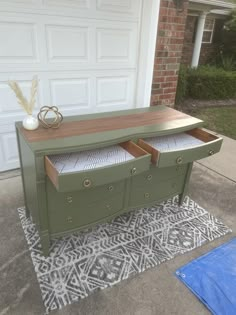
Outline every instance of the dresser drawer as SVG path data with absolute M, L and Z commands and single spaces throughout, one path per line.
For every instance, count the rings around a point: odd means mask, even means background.
M 167 199 L 172 196 L 176 194 L 180 194 L 183 190 L 184 185 L 185 181 L 185 176 L 183 173 L 182 175 L 166 180 L 161 181 L 156 178 L 149 184 L 144 183 L 141 187 L 140 183 L 132 182 L 132 185 L 130 195 L 129 206 L 134 207 L 143 206 L 150 203 L 164 199 Z
M 198 128 L 185 132 L 177 134 L 165 136 L 161 136 L 143 139 L 138 139 L 138 145 L 148 152 L 152 155 L 152 163 L 160 168 L 169 166 L 174 165 L 178 165 L 185 164 L 191 162 L 195 160 L 201 159 L 219 152 L 222 142 L 222 138 L 216 136 L 208 132 Z
M 95 150 L 91 150 L 82 152 L 45 156 L 45 167 L 46 173 L 58 191 L 63 192 L 77 190 L 87 190 L 98 186 L 117 181 L 137 175 L 149 169 L 151 160 L 151 155 L 143 149 L 131 141 L 128 141 L 117 145 Z
M 105 185 L 91 190 L 89 194 L 88 191 L 80 191 L 64 193 L 57 192 L 55 188 L 48 179 L 47 187 L 48 203 L 48 215 L 51 233 L 58 233 L 75 229 L 80 229 L 115 215 L 123 209 L 124 205 L 125 185 L 125 181 L 118 182 L 111 185 Z
M 136 187 L 148 187 L 154 185 L 156 185 L 163 181 L 169 180 L 179 176 L 185 176 L 187 172 L 188 168 L 188 164 L 184 164 L 182 165 L 173 166 L 162 168 L 158 168 L 154 166 L 151 166 L 149 170 L 139 175 L 132 178 L 132 184 Z

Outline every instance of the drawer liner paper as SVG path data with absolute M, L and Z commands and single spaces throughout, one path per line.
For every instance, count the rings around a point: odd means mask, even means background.
M 51 161 L 59 173 L 76 172 L 103 167 L 124 162 L 134 159 L 132 155 L 120 146 L 118 144 L 113 146 L 106 147 L 100 149 L 77 152 L 65 154 L 52 155 L 48 156 Z
M 152 146 L 156 149 L 161 152 L 166 152 L 184 149 L 186 149 L 198 146 L 204 144 L 204 142 L 192 136 L 185 133 L 179 133 L 179 134 L 154 137 L 147 138 L 146 137 L 145 142 Z
M 178 196 L 165 202 L 126 213 L 117 217 L 110 223 L 101 224 L 86 230 L 53 240 L 51 245 L 49 258 L 42 256 L 40 240 L 37 230 L 30 218 L 26 218 L 24 208 L 18 209 L 25 236 L 30 250 L 32 260 L 41 291 L 42 297 L 47 313 L 52 310 L 59 309 L 67 305 L 80 300 L 97 291 L 112 286 L 149 268 L 154 267 L 181 254 L 191 250 L 228 233 L 230 229 L 187 196 L 182 206 L 178 207 Z

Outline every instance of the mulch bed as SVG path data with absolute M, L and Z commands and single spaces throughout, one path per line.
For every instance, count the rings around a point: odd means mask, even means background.
M 187 99 L 182 102 L 178 104 L 175 105 L 175 108 L 181 111 L 188 112 L 186 113 L 190 113 L 198 108 L 220 107 L 235 106 L 236 106 L 236 99 L 218 100 L 201 100 L 191 99 Z

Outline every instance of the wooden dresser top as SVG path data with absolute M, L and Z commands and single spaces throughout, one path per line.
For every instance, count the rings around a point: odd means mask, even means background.
M 175 126 L 181 128 L 189 129 L 189 126 L 201 125 L 202 121 L 183 113 L 168 107 L 162 106 L 158 106 L 154 107 L 144 108 L 138 109 L 110 112 L 95 114 L 66 117 L 58 129 L 46 129 L 41 126 L 36 130 L 32 131 L 25 130 L 20 122 L 16 123 L 16 126 L 25 139 L 28 144 L 36 149 L 38 147 L 39 149 L 44 147 L 43 143 L 51 143 L 54 148 L 55 143 L 62 140 L 68 140 L 77 138 L 79 140 L 89 137 L 104 139 L 104 138 L 109 138 L 109 134 L 117 133 L 117 138 L 123 137 L 127 134 L 137 134 L 145 132 L 153 132 L 159 129 L 162 131 L 169 130 Z M 47 144 L 46 147 L 51 148 Z

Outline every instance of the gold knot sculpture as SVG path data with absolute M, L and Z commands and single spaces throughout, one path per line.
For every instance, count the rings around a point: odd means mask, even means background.
M 59 111 L 57 107 L 58 106 L 50 106 L 52 107 L 47 106 L 43 106 L 38 114 L 38 119 L 43 126 L 43 127 L 48 128 L 52 128 L 54 129 L 59 128 L 60 125 L 63 119 L 63 117 L 61 113 Z M 54 114 L 55 117 L 50 119 L 49 116 L 47 119 L 47 117 L 50 113 Z

